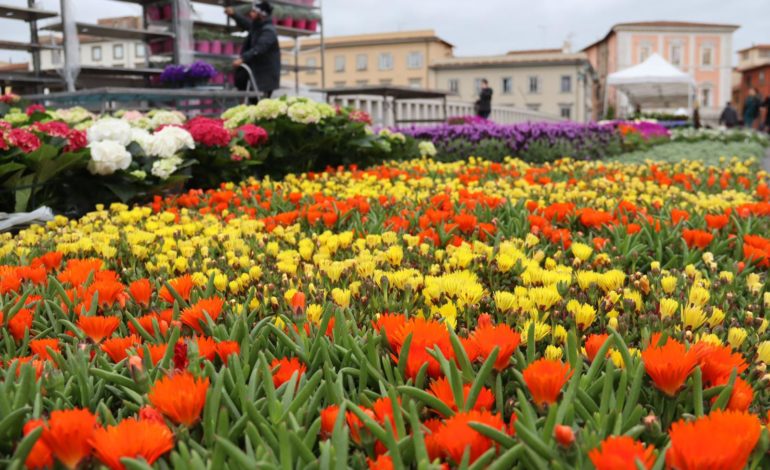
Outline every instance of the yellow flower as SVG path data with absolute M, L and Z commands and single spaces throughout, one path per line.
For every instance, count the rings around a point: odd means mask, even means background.
M 545 352 L 545 358 L 552 360 L 561 360 L 563 355 L 563 351 L 561 347 L 559 347 L 552 345 L 547 345 Z
M 316 325 L 320 325 L 323 311 L 322 306 L 317 304 L 311 304 L 307 305 L 306 314 L 308 321 Z
M 336 304 L 343 308 L 348 308 L 350 305 L 351 295 L 351 291 L 346 289 L 345 290 L 338 288 L 334 288 L 332 291 L 332 298 Z
M 403 259 L 404 254 L 402 249 L 399 245 L 394 245 L 389 247 L 385 254 L 387 261 L 393 266 L 400 266 Z
M 709 291 L 707 289 L 694 285 L 691 289 L 688 297 L 689 303 L 699 307 L 705 306 L 708 301 L 710 297 Z
M 458 312 L 456 306 L 451 302 L 445 304 L 438 309 L 438 313 L 446 323 L 450 325 L 454 329 L 457 323 L 457 318 Z
M 502 291 L 498 291 L 494 293 L 494 299 L 495 305 L 500 311 L 504 313 L 508 313 L 514 310 L 517 304 L 516 296 L 509 292 Z
M 598 281 L 600 287 L 606 292 L 613 291 L 618 289 L 624 285 L 625 281 L 626 275 L 623 271 L 617 270 L 610 270 L 600 275 Z
M 661 280 L 661 286 L 663 290 L 666 294 L 671 295 L 674 291 L 678 283 L 678 279 L 674 276 L 664 276 Z
M 719 274 L 719 278 L 724 281 L 731 284 L 734 278 L 734 274 L 732 272 L 726 271 L 721 271 Z
M 676 300 L 669 298 L 662 298 L 660 301 L 660 314 L 662 319 L 668 318 L 672 316 L 677 312 L 679 308 L 679 304 Z
M 570 248 L 574 256 L 581 261 L 585 261 L 589 259 L 593 253 L 593 249 L 589 246 L 585 244 L 576 242 L 571 245 Z
M 757 360 L 766 363 L 770 363 L 770 340 L 765 340 L 758 344 L 756 350 L 757 356 Z
M 552 336 L 554 343 L 561 344 L 565 344 L 568 334 L 568 333 L 564 326 L 557 324 L 553 329 Z
M 717 346 L 722 346 L 722 341 L 716 334 L 710 333 L 712 334 L 704 334 L 696 336 L 696 342 L 703 342 Z
M 724 311 L 716 307 L 713 307 L 711 316 L 708 321 L 711 328 L 721 325 L 725 318 L 725 314 Z
M 551 328 L 548 324 L 540 322 L 534 322 L 535 328 L 534 334 L 536 342 L 542 339 L 546 336 L 551 333 Z M 528 338 L 530 326 L 533 324 L 533 320 L 527 320 L 522 326 L 521 330 L 522 344 L 526 344 L 528 342 Z
M 739 348 L 744 342 L 748 335 L 748 334 L 744 328 L 733 327 L 728 330 L 728 343 L 734 348 Z
M 687 328 L 689 328 L 694 331 L 706 322 L 706 316 L 701 307 L 696 305 L 691 304 L 685 307 L 682 312 L 681 317 L 683 325 Z
M 596 315 L 596 311 L 594 307 L 587 304 L 582 304 L 578 310 L 575 314 L 575 319 L 576 323 L 581 330 L 585 330 L 592 324 L 595 319 Z

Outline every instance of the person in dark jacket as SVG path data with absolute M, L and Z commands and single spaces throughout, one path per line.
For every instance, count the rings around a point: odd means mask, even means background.
M 476 102 L 476 107 L 477 115 L 482 118 L 487 119 L 491 113 L 491 103 L 493 91 L 489 86 L 487 79 L 482 79 L 481 83 L 481 87 L 479 99 Z
M 770 133 L 770 93 L 762 103 L 762 107 L 765 108 L 764 120 L 763 129 L 768 133 Z
M 743 113 L 744 121 L 744 127 L 753 128 L 755 120 L 759 117 L 760 111 L 760 100 L 755 89 L 751 88 L 748 93 L 748 95 L 744 103 Z
M 236 12 L 231 6 L 225 9 L 226 14 L 231 17 L 239 27 L 248 31 L 240 53 L 240 57 L 233 62 L 235 70 L 235 86 L 240 90 L 246 90 L 250 78 L 248 72 L 240 65 L 245 64 L 251 69 L 257 85 L 260 97 L 267 98 L 271 97 L 274 90 L 280 88 L 281 54 L 277 33 L 271 17 L 273 7 L 266 1 L 255 1 L 247 16 Z
M 724 126 L 728 128 L 732 128 L 738 125 L 739 121 L 737 112 L 730 102 L 727 102 L 725 107 L 722 112 L 719 119 L 719 124 Z

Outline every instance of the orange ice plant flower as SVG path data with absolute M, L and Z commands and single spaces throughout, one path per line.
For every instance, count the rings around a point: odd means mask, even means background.
M 455 400 L 453 392 L 450 383 L 444 376 L 433 381 L 429 387 L 428 392 L 437 398 L 454 411 L 458 411 L 458 406 Z M 482 386 L 473 408 L 475 410 L 491 410 L 494 404 L 495 397 L 488 388 Z M 466 383 L 463 387 L 464 400 L 467 400 L 472 386 Z
M 102 343 L 101 348 L 104 352 L 108 354 L 113 361 L 117 363 L 124 359 L 128 356 L 128 350 L 132 347 L 140 345 L 142 341 L 141 338 L 135 335 L 131 335 L 127 337 L 119 337 L 107 339 Z
M 687 350 L 684 345 L 673 339 L 669 338 L 663 346 L 651 346 L 641 353 L 646 371 L 657 388 L 670 397 L 675 396 L 687 379 L 697 364 L 697 358 L 694 350 Z
M 589 361 L 593 362 L 598 352 L 610 336 L 607 334 L 593 334 L 588 336 L 585 342 L 585 346 L 586 354 L 589 360 Z
M 129 286 L 129 291 L 133 299 L 136 303 L 145 307 L 149 306 L 152 294 L 152 286 L 149 279 L 144 278 L 133 281 Z
M 500 416 L 487 411 L 475 411 L 471 411 L 458 413 L 446 420 L 435 432 L 432 436 L 433 442 L 444 456 L 459 464 L 462 460 L 467 448 L 470 456 L 469 464 L 474 462 L 496 444 L 493 440 L 470 427 L 469 423 L 475 422 L 489 426 L 502 432 L 506 431 L 506 424 Z
M 597 470 L 637 470 L 637 462 L 641 464 L 645 469 L 651 469 L 655 462 L 654 445 L 646 446 L 642 443 L 635 440 L 629 436 L 610 436 L 601 442 L 599 446 L 589 452 L 588 456 L 591 461 Z
M 734 369 L 738 375 L 742 373 L 749 367 L 741 354 L 732 350 L 730 346 L 726 345 L 719 346 L 704 342 L 698 342 L 692 348 L 695 352 L 698 362 L 702 371 L 703 382 L 710 386 L 720 385 L 726 382 Z
M 199 420 L 201 412 L 204 406 L 210 382 L 208 378 L 195 378 L 188 370 L 171 376 L 163 377 L 154 384 L 148 394 L 148 399 L 154 407 L 177 424 L 182 424 L 189 427 L 193 425 Z
M 693 421 L 679 421 L 672 424 L 669 433 L 671 444 L 666 456 L 667 467 L 679 470 L 713 469 L 728 470 L 739 470 L 744 468 L 759 439 L 761 431 L 761 424 L 757 416 L 746 412 L 717 410 Z
M 184 300 L 189 301 L 194 284 L 192 276 L 188 275 L 181 276 L 167 282 L 177 294 Z M 160 297 L 167 302 L 173 304 L 175 299 L 170 290 L 164 285 L 159 292 Z
M 42 440 L 42 433 L 35 443 L 26 458 L 25 465 L 28 469 L 35 469 L 52 468 L 54 463 L 52 454 L 50 449 L 43 439 Z M 45 423 L 40 419 L 33 419 L 24 424 L 23 430 L 23 435 L 26 436 L 36 429 L 42 426 L 45 431 Z
M 199 300 L 196 304 L 183 310 L 180 317 L 181 322 L 194 330 L 200 334 L 203 334 L 202 325 L 207 324 L 206 315 L 213 321 L 216 321 L 222 311 L 224 304 L 224 299 L 217 297 L 211 297 L 211 298 Z
M 110 337 L 118 327 L 120 322 L 119 317 L 109 316 L 86 316 L 82 315 L 78 318 L 77 325 L 81 331 L 94 342 L 99 343 L 104 339 Z
M 541 407 L 555 403 L 557 401 L 562 388 L 572 375 L 573 373 L 568 364 L 565 364 L 560 361 L 547 359 L 543 358 L 533 362 L 523 371 L 523 378 L 536 404 Z
M 492 353 L 496 346 L 499 348 L 498 355 L 494 365 L 495 370 L 501 371 L 509 365 L 511 356 L 518 347 L 521 341 L 521 335 L 507 325 L 503 324 L 495 326 L 491 325 L 478 326 L 471 337 L 476 346 L 480 358 L 485 361 Z
M 274 387 L 277 388 L 289 381 L 294 373 L 297 372 L 297 382 L 307 370 L 307 366 L 303 364 L 296 358 L 285 358 L 277 359 L 277 358 L 272 361 L 270 366 L 272 371 L 273 381 Z
M 99 460 L 113 470 L 124 470 L 125 466 L 119 460 L 124 457 L 140 458 L 152 465 L 161 456 L 173 448 L 173 434 L 165 424 L 150 420 L 140 420 L 133 418 L 125 419 L 115 426 L 97 429 L 94 433 L 90 441 Z
M 51 451 L 54 457 L 69 469 L 75 469 L 82 460 L 90 456 L 92 449 L 90 440 L 97 426 L 96 417 L 88 409 L 53 410 L 41 437 Z
M 51 358 L 49 354 L 48 349 L 58 353 L 60 352 L 59 344 L 59 340 L 54 338 L 43 338 L 30 341 L 29 346 L 33 354 L 37 355 L 41 360 L 50 360 Z

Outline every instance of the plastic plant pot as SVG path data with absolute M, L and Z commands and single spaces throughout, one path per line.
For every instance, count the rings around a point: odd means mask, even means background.
M 281 18 L 278 23 L 280 26 L 287 27 L 292 27 L 294 19 L 290 17 L 284 17 L 286 18 Z
M 147 11 L 147 15 L 149 20 L 152 21 L 157 21 L 161 20 L 161 9 L 157 6 L 152 5 L 154 6 L 148 6 Z
M 232 41 L 225 41 L 223 45 L 223 54 L 228 55 L 234 55 L 236 50 L 236 44 Z
M 316 19 L 312 19 L 307 21 L 306 29 L 310 31 L 317 31 L 319 22 L 320 21 Z
M 198 40 L 200 41 L 196 41 L 195 46 L 196 51 L 202 53 L 210 53 L 210 42 L 206 40 Z
M 305 30 L 307 27 L 307 20 L 305 19 L 294 19 L 292 26 L 292 28 Z
M 222 54 L 222 41 L 220 40 L 212 40 L 211 43 L 211 48 L 210 52 L 213 54 Z
M 161 19 L 164 20 L 172 20 L 173 14 L 172 4 L 167 4 L 162 7 L 162 15 Z

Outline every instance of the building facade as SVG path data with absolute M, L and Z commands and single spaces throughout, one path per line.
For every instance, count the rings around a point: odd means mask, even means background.
M 433 30 L 424 30 L 347 36 L 327 37 L 324 42 L 324 70 L 326 87 L 346 87 L 378 85 L 410 86 L 416 88 L 430 88 L 434 82 L 430 65 L 436 61 L 452 56 L 453 45 L 438 37 Z M 299 60 L 301 66 L 321 67 L 320 38 L 308 38 L 301 41 Z M 323 86 L 321 70 L 308 70 L 300 73 L 300 83 L 311 88 Z M 293 41 L 282 41 L 282 48 L 287 49 L 293 45 Z M 293 61 L 293 57 L 285 55 L 284 61 Z
M 743 103 L 748 95 L 748 91 L 752 88 L 756 89 L 760 96 L 765 97 L 770 96 L 770 44 L 759 44 L 738 51 L 738 65 L 735 71 L 735 78 L 733 84 L 733 99 L 738 109 L 742 110 Z
M 710 118 L 716 117 L 724 103 L 730 100 L 732 87 L 732 34 L 737 29 L 737 25 L 663 21 L 615 24 L 604 37 L 583 49 L 597 73 L 598 78 L 594 93 L 595 118 L 606 116 L 611 106 L 616 112 L 629 112 L 631 105 L 626 97 L 612 88 L 606 89 L 607 75 L 640 63 L 655 52 L 694 78 L 697 88 L 695 99 L 700 107 L 701 117 Z M 608 109 L 604 109 L 605 94 Z
M 463 101 L 473 102 L 478 98 L 482 80 L 486 79 L 493 90 L 493 105 L 523 108 L 581 122 L 590 120 L 593 116 L 591 91 L 593 87 L 594 75 L 593 69 L 585 53 L 571 53 L 566 49 L 512 51 L 505 55 L 449 58 L 438 61 L 431 66 L 435 76 L 434 88 L 452 91 Z

